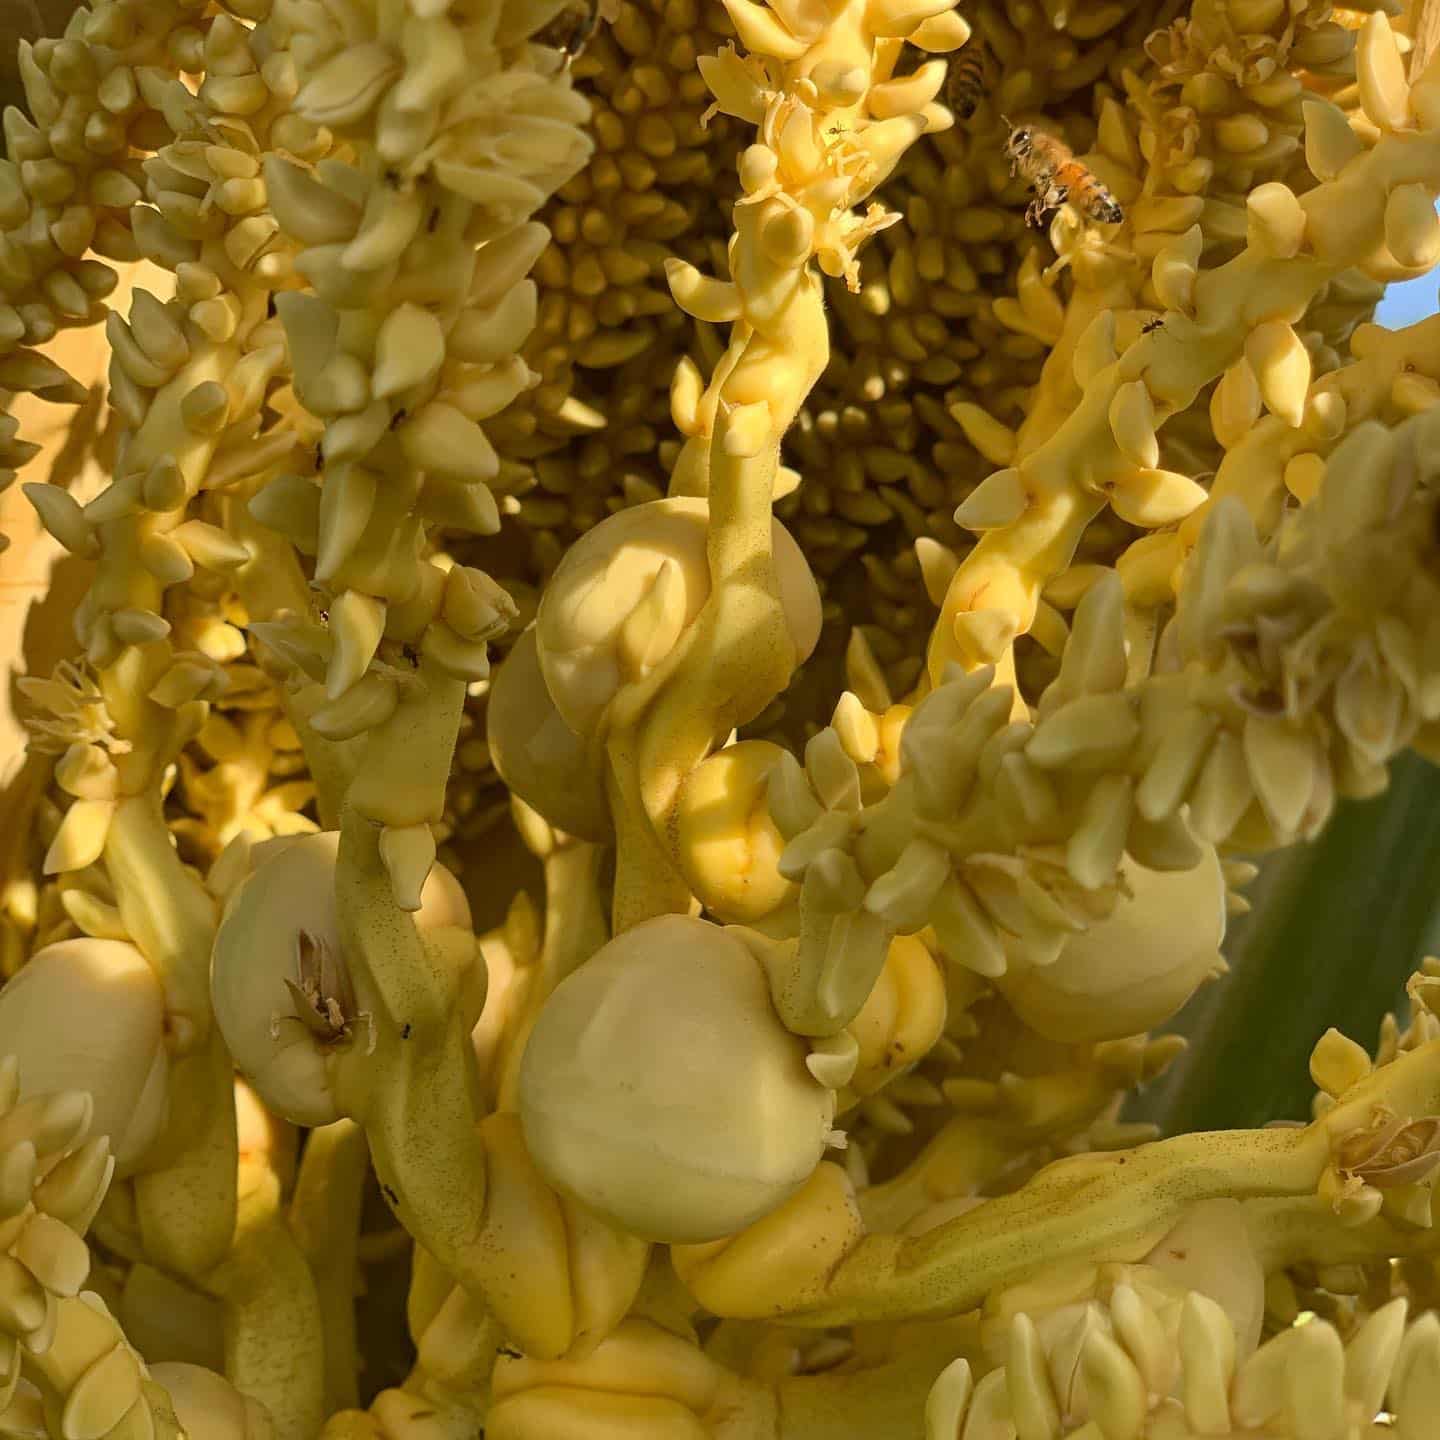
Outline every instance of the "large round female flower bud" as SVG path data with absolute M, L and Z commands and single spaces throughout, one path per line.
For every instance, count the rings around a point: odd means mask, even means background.
M 126 942 L 83 936 L 43 947 L 0 992 L 0 1053 L 17 1056 L 23 1096 L 67 1090 L 88 1091 L 95 1104 L 90 1136 L 108 1135 L 119 1178 L 134 1172 L 160 1135 L 168 1116 L 168 1056 L 164 1042 L 164 999 L 162 985 L 137 947 Z
M 1014 971 L 994 982 L 1025 1024 L 1051 1040 L 1086 1044 L 1145 1032 L 1169 1019 L 1222 962 L 1219 950 L 1225 934 L 1225 883 L 1215 851 L 1209 848 L 1198 865 L 1187 871 L 1152 871 L 1126 858 L 1121 872 L 1133 895 L 1121 898 L 1111 917 L 1068 940 L 1058 960 L 1047 966 Z
M 520 637 L 495 674 L 487 704 L 487 735 L 492 763 L 507 787 L 558 829 L 582 839 L 603 843 L 610 839 L 611 824 L 605 791 L 603 761 L 594 763 L 586 743 L 565 724 L 546 687 L 539 663 L 535 628 L 529 628 Z
M 340 1045 L 371 1042 L 364 1028 L 373 1022 L 358 1009 L 339 929 L 333 888 L 339 833 L 328 831 L 263 843 L 251 856 L 259 862 L 230 899 L 212 950 L 211 988 L 215 1014 L 236 1066 L 271 1110 L 296 1124 L 318 1127 L 341 1117 L 333 1092 L 331 1062 Z M 437 863 L 426 880 L 415 922 L 420 931 L 470 927 L 469 907 L 456 878 Z
M 711 583 L 707 554 L 708 502 L 698 497 L 675 497 L 634 506 L 609 517 L 570 546 L 546 589 L 536 621 L 539 661 L 550 694 L 568 726 L 580 736 L 594 735 L 605 709 L 617 692 L 663 660 L 709 598 Z M 795 541 L 778 521 L 772 521 L 772 555 L 788 630 L 800 662 L 807 658 L 818 640 L 821 624 L 820 597 L 808 565 Z
M 544 1176 L 635 1236 L 662 1242 L 695 1244 L 732 1234 L 778 1206 L 804 1183 L 822 1156 L 834 1115 L 834 1094 L 814 1079 L 806 1066 L 807 1044 L 784 1028 L 775 1014 L 761 963 L 733 933 L 690 916 L 661 916 L 617 936 L 558 986 L 543 1008 L 526 1047 L 519 1083 L 519 1112 L 530 1152 Z

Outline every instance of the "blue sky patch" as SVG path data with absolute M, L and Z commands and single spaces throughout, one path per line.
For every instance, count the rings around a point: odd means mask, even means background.
M 1436 293 L 1440 286 L 1440 272 L 1432 271 L 1428 274 L 1414 280 L 1389 285 L 1377 308 L 1375 318 L 1377 322 L 1391 329 L 1400 328 L 1437 313 L 1440 303 Z

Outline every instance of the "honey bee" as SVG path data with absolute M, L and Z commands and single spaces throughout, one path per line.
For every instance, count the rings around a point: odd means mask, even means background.
M 947 73 L 945 92 L 946 104 L 959 119 L 965 120 L 971 117 L 988 91 L 990 79 L 990 63 L 988 54 L 978 37 L 973 37 L 956 59 L 952 60 Z
M 533 36 L 535 42 L 547 47 L 557 49 L 562 53 L 566 68 L 582 54 L 593 36 L 602 17 L 602 0 L 577 0 L 565 6 Z
M 1038 227 L 1046 214 L 1069 202 L 1074 204 L 1086 218 L 1100 223 L 1117 224 L 1125 218 L 1122 209 L 1106 186 L 1078 160 L 1063 142 L 1045 132 L 1026 127 L 1013 127 L 1005 144 L 1005 154 L 1010 161 L 1012 175 L 1019 173 L 1031 186 L 1035 195 L 1026 211 L 1027 222 Z M 1003 124 L 1010 126 L 1008 118 L 1002 117 Z

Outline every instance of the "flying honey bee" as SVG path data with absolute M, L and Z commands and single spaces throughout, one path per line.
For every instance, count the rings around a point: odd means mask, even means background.
M 952 60 L 947 73 L 945 92 L 946 104 L 959 119 L 970 119 L 989 89 L 991 67 L 988 53 L 978 37 L 973 37 L 956 59 Z
M 1026 211 L 1027 222 L 1038 227 L 1046 214 L 1069 202 L 1074 204 L 1086 218 L 1100 223 L 1117 224 L 1124 220 L 1123 210 L 1105 185 L 1079 161 L 1062 141 L 1042 131 L 1026 127 L 1013 127 L 1005 144 L 1005 153 L 1011 164 L 1011 174 L 1020 174 L 1032 187 L 1035 195 Z M 1011 126 L 1007 117 L 1001 117 L 1004 124 Z
M 536 43 L 561 51 L 566 67 L 582 54 L 592 38 L 601 19 L 614 19 L 619 6 L 604 0 L 574 0 L 567 4 L 544 26 L 532 37 Z

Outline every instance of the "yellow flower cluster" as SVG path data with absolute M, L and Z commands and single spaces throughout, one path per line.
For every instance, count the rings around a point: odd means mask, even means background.
M 97 1106 L 88 1092 L 60 1089 L 22 1100 L 20 1070 L 12 1054 L 0 1063 L 0 1136 L 6 1179 L 0 1210 L 4 1247 L 3 1379 L 0 1390 L 7 1427 L 39 1434 L 183 1436 L 211 1407 L 233 1426 L 251 1417 L 264 1424 L 259 1408 L 214 1373 L 183 1364 L 158 1364 L 152 1369 L 129 1343 L 101 1296 L 85 1286 L 92 1262 L 84 1237 L 104 1196 L 115 1161 L 107 1134 L 90 1135 Z
M 1311 1123 L 1161 1139 L 1121 1106 L 1184 1048 L 1152 1036 L 1224 963 L 1225 920 L 1254 871 L 1241 855 L 1311 838 L 1406 747 L 1440 754 L 1440 320 L 1392 333 L 1369 320 L 1382 286 L 1440 261 L 1440 60 L 1407 70 L 1408 22 L 1395 4 L 1339 9 L 1321 0 L 92 0 L 58 37 L 17 50 L 28 113 L 6 110 L 0 163 L 0 488 L 32 561 L 64 552 L 47 604 L 63 621 L 14 636 L 27 749 L 0 838 L 0 1431 L 99 1440 L 1421 1440 L 1440 1405 L 1440 963 L 1412 983 L 1374 1058 L 1332 1030 L 1315 1045 Z

